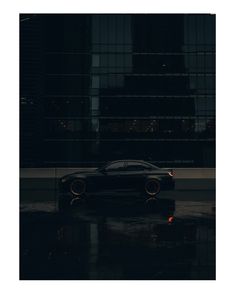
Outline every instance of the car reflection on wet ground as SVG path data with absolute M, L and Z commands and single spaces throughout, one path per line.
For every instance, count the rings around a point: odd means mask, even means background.
M 75 208 L 72 212 L 63 214 L 57 212 L 56 202 L 26 203 L 21 205 L 20 224 L 20 279 L 80 280 L 90 279 L 97 280 L 167 280 L 215 279 L 215 218 L 214 201 L 178 201 L 161 199 L 155 207 L 121 205 L 117 208 L 116 204 L 89 205 L 83 205 Z

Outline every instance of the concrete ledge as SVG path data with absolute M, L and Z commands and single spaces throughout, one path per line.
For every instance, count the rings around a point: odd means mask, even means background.
M 59 178 L 65 175 L 70 173 L 89 170 L 90 171 L 94 170 L 96 168 L 21 168 L 20 171 L 20 177 L 23 178 Z M 175 179 L 189 178 L 194 179 L 215 179 L 215 168 L 171 168 L 174 170 L 175 176 L 174 174 Z
M 215 190 L 215 179 L 209 178 L 192 178 L 194 179 L 189 178 L 185 178 L 183 179 L 175 179 L 175 190 Z

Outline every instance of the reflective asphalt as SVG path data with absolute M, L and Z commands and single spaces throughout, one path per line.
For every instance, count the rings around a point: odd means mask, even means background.
M 64 214 L 59 213 L 57 207 L 57 200 L 48 202 L 38 201 L 27 201 L 21 203 L 20 223 L 20 278 L 40 280 L 46 279 L 55 280 L 85 280 L 89 279 L 98 280 L 180 280 L 215 279 L 215 206 L 214 193 L 206 190 L 204 196 L 199 192 L 183 192 L 177 191 L 173 197 L 159 199 L 157 206 L 151 207 L 140 204 L 132 204 L 123 202 L 123 193 L 114 193 L 109 195 L 117 200 L 109 202 L 85 204 L 77 207 L 72 211 Z M 132 197 L 129 193 L 126 197 Z

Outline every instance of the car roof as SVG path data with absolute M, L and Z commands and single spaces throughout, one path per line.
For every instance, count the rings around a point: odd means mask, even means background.
M 128 159 L 127 160 L 125 159 L 121 160 L 118 160 L 106 162 L 109 164 L 120 162 L 133 162 L 144 163 L 149 164 L 149 163 L 143 160 L 136 160 L 132 159 L 134 160 Z

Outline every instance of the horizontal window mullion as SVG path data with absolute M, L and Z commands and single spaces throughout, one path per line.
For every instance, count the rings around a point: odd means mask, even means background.
M 149 142 L 168 141 L 215 141 L 215 139 L 213 138 L 202 139 L 194 138 L 196 139 L 178 138 L 166 138 L 148 139 L 134 138 L 123 139 L 125 138 L 119 139 L 111 139 L 93 138 L 95 139 L 89 138 L 91 139 L 85 138 L 78 139 L 68 138 L 61 138 L 55 139 L 45 138 L 44 141 L 47 142 L 62 142 L 66 141 L 71 142 L 90 141 L 99 141 L 110 142 L 115 141 L 126 142 L 124 141 L 132 142 L 130 141 L 137 142 L 145 142 L 143 141 Z
M 124 72 L 110 72 L 102 73 L 98 72 L 93 74 L 91 73 L 48 73 L 45 75 L 50 77 L 59 76 L 83 76 L 87 77 L 95 75 L 97 76 L 108 75 L 124 75 L 128 77 L 131 76 L 155 76 L 163 76 L 170 77 L 187 76 L 215 76 L 215 73 L 213 72 L 198 72 L 192 73 L 194 72 L 178 73 L 132 73 L 132 74 Z M 119 67 L 121 68 L 123 68 L 124 67 Z M 109 67 L 106 68 L 109 69 Z M 119 68 L 118 67 L 114 67 L 117 68 Z
M 107 51 L 107 52 L 95 50 L 94 53 L 96 53 L 100 55 L 111 55 L 109 54 L 116 55 L 158 55 L 165 56 L 163 55 L 182 56 L 187 54 L 191 55 L 193 54 L 200 55 L 215 55 L 215 51 L 197 51 L 191 52 L 193 51 L 183 52 L 125 52 L 127 51 L 119 52 L 111 52 Z M 45 55 L 92 55 L 93 53 L 93 51 L 89 52 L 76 52 L 72 51 L 74 52 L 45 52 Z
M 162 119 L 203 119 L 203 118 L 207 119 L 211 118 L 215 118 L 216 117 L 211 115 L 191 116 L 142 116 L 144 117 L 136 116 L 123 116 L 125 117 L 119 116 L 118 117 L 112 116 L 103 116 L 91 115 L 93 116 L 81 117 L 66 117 L 62 116 L 58 117 L 44 117 L 45 119 L 52 120 L 88 120 L 94 118 L 98 119 L 111 120 L 130 120 L 134 119 L 139 120 L 143 120 Z
M 95 95 L 65 95 L 67 94 L 60 95 L 55 94 L 51 95 L 46 95 L 43 97 L 50 98 L 73 98 L 84 97 L 89 98 L 92 96 L 92 98 L 102 99 L 116 98 L 158 98 L 195 98 L 204 97 L 206 98 L 211 97 L 215 98 L 215 95 L 211 94 L 201 94 L 183 95 L 135 95 L 137 94 L 129 95 L 109 95 L 105 96 L 99 95 L 95 96 Z

